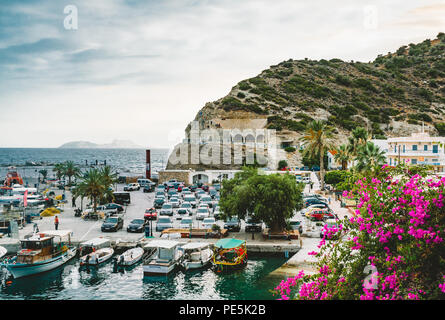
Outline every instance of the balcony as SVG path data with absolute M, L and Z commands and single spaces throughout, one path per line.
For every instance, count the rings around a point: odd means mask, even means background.
M 440 157 L 444 155 L 443 149 L 436 152 L 434 152 L 431 150 L 426 150 L 428 151 L 423 150 L 419 150 L 415 151 L 411 150 L 406 150 L 404 153 L 402 149 L 400 152 L 400 156 L 421 156 L 426 157 L 424 156 L 433 157 Z M 394 152 L 394 150 L 390 151 L 388 151 L 387 156 L 398 156 L 399 154 L 399 152 Z

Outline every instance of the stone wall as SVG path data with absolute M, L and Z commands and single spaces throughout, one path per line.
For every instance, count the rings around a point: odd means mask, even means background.
M 159 183 L 161 184 L 166 182 L 170 180 L 171 179 L 175 179 L 179 181 L 181 181 L 185 183 L 185 185 L 189 185 L 190 177 L 191 172 L 187 170 L 167 170 L 163 171 L 159 171 Z

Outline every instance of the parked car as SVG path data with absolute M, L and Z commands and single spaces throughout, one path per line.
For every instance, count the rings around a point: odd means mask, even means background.
M 178 198 L 173 198 L 173 197 L 169 200 L 171 201 L 169 201 L 173 208 L 179 208 L 180 204 L 180 202 Z
M 123 191 L 131 191 L 140 190 L 140 185 L 137 183 L 132 183 L 125 185 Z
M 154 189 L 154 186 L 157 184 L 149 179 L 138 179 L 137 182 L 141 187 L 144 187 L 148 185 L 153 187 Z
M 312 210 L 311 210 L 306 213 L 306 217 L 307 217 L 312 220 L 321 221 L 323 221 L 326 213 L 328 213 L 328 209 L 314 209 Z
M 325 202 L 319 199 L 314 197 L 315 198 L 310 198 L 304 199 L 304 207 L 306 207 L 310 206 L 314 204 L 324 204 Z
M 222 215 L 222 211 L 221 213 L 219 205 L 216 205 L 214 209 L 213 214 L 215 218 L 215 219 L 219 220 L 221 217 Z
M 214 187 L 216 191 L 220 191 L 221 187 L 222 186 L 218 183 L 219 184 L 213 184 L 213 188 Z
M 169 203 L 164 203 L 160 211 L 159 215 L 162 216 L 164 215 L 173 216 L 173 206 Z
M 209 186 L 208 185 L 204 185 L 200 188 L 206 192 L 210 191 L 209 190 Z
M 189 229 L 193 227 L 193 219 L 191 218 L 183 218 L 180 223 L 180 228 L 183 229 Z
M 167 217 L 160 217 L 157 222 L 156 227 L 156 231 L 160 232 L 161 231 L 171 228 L 173 228 L 173 222 L 171 218 Z
M 118 230 L 123 228 L 123 219 L 120 217 L 108 217 L 103 223 L 101 227 L 101 231 L 103 232 L 110 231 L 118 231 Z
M 300 168 L 300 171 L 309 171 L 309 167 L 308 166 L 304 166 Z
M 209 194 L 212 198 L 213 199 L 218 193 L 216 189 L 215 188 L 211 188 L 209 191 Z
M 293 230 L 298 230 L 300 234 L 300 236 L 303 232 L 303 230 L 302 221 L 297 218 L 291 218 L 289 222 Z
M 202 228 L 205 229 L 211 229 L 214 224 L 216 224 L 216 222 L 215 218 L 211 217 L 207 217 L 209 218 L 204 218 L 202 224 Z
M 202 207 L 197 209 L 196 219 L 199 220 L 204 220 L 202 219 L 206 218 L 210 216 L 209 210 L 206 208 Z
M 163 207 L 165 201 L 164 198 L 155 198 L 154 203 L 154 207 L 157 208 L 162 208 L 162 205 Z
M 127 205 L 131 203 L 130 194 L 129 192 L 113 192 L 114 202 L 121 205 Z
M 177 197 L 179 196 L 177 191 L 174 189 L 170 189 L 169 191 L 168 189 L 167 195 L 169 199 L 175 196 Z
M 104 210 L 110 210 L 115 209 L 119 212 L 121 212 L 125 209 L 124 208 L 122 205 L 114 203 L 109 203 L 102 206 L 106 209 Z
M 153 192 L 154 190 L 154 189 L 153 185 L 146 184 L 148 185 L 143 186 L 143 192 L 146 193 Z
M 184 202 L 184 204 L 183 202 L 177 212 L 179 214 L 183 215 L 187 215 L 191 216 L 192 214 L 192 205 L 190 203 Z
M 262 230 L 262 222 L 258 220 L 251 217 L 248 217 L 245 224 L 245 232 L 261 232 Z
M 336 219 L 327 219 L 320 231 L 320 238 L 323 238 L 326 228 L 328 228 L 339 227 L 338 222 Z M 334 240 L 338 239 L 338 235 L 339 236 L 336 232 L 335 234 L 332 234 L 331 237 L 328 238 L 328 236 L 326 239 Z
M 231 217 L 230 219 L 226 221 L 224 225 L 224 229 L 235 232 L 239 232 L 241 229 L 241 222 L 238 217 Z
M 148 221 L 149 220 L 156 220 L 157 218 L 157 212 L 155 208 L 147 208 L 145 211 L 144 215 L 144 219 Z
M 210 196 L 206 195 L 207 196 L 202 196 L 200 199 L 200 204 L 207 204 L 209 207 L 210 208 L 214 207 L 213 206 L 212 198 Z
M 190 203 L 192 206 L 192 208 L 195 208 L 197 203 L 196 202 L 196 198 L 193 196 L 188 196 L 184 197 L 184 202 L 182 203 Z
M 145 220 L 143 219 L 133 219 L 127 227 L 127 232 L 135 232 L 140 233 L 144 232 L 145 222 Z
M 116 209 L 109 209 L 104 205 L 100 206 L 99 206 L 95 209 L 98 211 L 104 212 L 106 216 L 108 216 L 113 215 L 118 213 L 118 210 Z

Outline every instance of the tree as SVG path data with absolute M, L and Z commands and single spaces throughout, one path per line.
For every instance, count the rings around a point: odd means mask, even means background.
M 324 155 L 330 150 L 334 148 L 333 137 L 333 128 L 329 126 L 324 122 L 320 121 L 311 121 L 308 125 L 304 134 L 300 140 L 305 144 L 304 148 L 303 155 L 318 156 L 320 157 L 320 180 L 321 190 L 324 190 L 324 174 L 325 170 L 324 165 Z
M 349 146 L 344 144 L 342 145 L 336 149 L 336 153 L 334 156 L 335 161 L 340 162 L 342 167 L 342 170 L 347 170 L 348 162 L 352 160 L 352 156 L 350 148 L 348 147 Z
M 260 175 L 256 169 L 250 168 L 245 168 L 240 172 L 236 173 L 235 177 L 230 180 L 224 180 L 221 195 L 220 206 L 226 217 L 238 216 L 241 220 L 249 216 L 262 221 L 269 227 L 272 233 L 279 233 L 284 231 L 287 225 L 286 220 L 292 217 L 295 211 L 302 207 L 302 185 L 296 183 L 295 178 L 288 174 L 280 174 Z
M 81 172 L 79 167 L 77 167 L 73 161 L 66 161 L 64 165 L 64 176 L 65 174 L 68 178 L 68 184 L 70 187 L 71 183 L 71 178 L 73 177 L 77 177 L 80 175 L 80 171 Z
M 56 176 L 58 180 L 65 176 L 65 165 L 62 163 L 58 163 L 56 164 L 55 164 L 52 170 L 56 173 Z
M 348 143 L 349 150 L 351 155 L 355 157 L 358 153 L 360 148 L 365 145 L 371 140 L 371 136 L 367 130 L 362 127 L 358 127 L 353 130 L 352 130 L 351 134 L 352 136 L 348 138 L 349 144 Z
M 286 160 L 280 160 L 278 163 L 278 170 L 280 170 L 285 169 L 288 165 L 288 164 Z
M 339 221 L 336 226 L 323 228 L 323 238 L 318 247 L 320 251 L 309 253 L 316 257 L 318 272 L 312 275 L 305 275 L 302 271 L 296 276 L 282 282 L 275 290 L 284 299 L 296 299 L 369 300 L 433 299 L 431 300 L 445 299 L 445 244 L 443 232 L 445 228 L 445 216 L 442 211 L 445 206 L 445 179 L 428 177 L 426 168 L 419 167 L 415 168 L 402 165 L 392 168 L 385 165 L 378 170 L 358 180 L 345 196 L 358 199 L 358 204 L 354 217 Z
M 48 172 L 48 170 L 44 169 L 40 170 L 39 171 L 39 172 L 42 176 L 42 182 L 45 182 L 47 178 Z
M 99 200 L 103 198 L 107 194 L 107 190 L 109 186 L 104 180 L 103 176 L 100 171 L 101 170 L 95 169 L 91 169 L 86 172 L 84 176 L 76 188 L 76 195 L 85 198 L 85 197 L 91 199 L 93 203 L 93 209 L 95 213 L 97 206 Z
M 356 158 L 357 162 L 356 167 L 358 171 L 366 171 L 373 170 L 378 167 L 382 165 L 386 162 L 385 152 L 381 150 L 378 146 L 371 142 L 367 142 L 367 144 L 358 149 L 358 153 Z

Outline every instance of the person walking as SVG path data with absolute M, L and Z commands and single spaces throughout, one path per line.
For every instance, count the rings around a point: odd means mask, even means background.
M 58 216 L 55 216 L 54 225 L 55 223 L 55 230 L 58 230 L 59 221 Z

